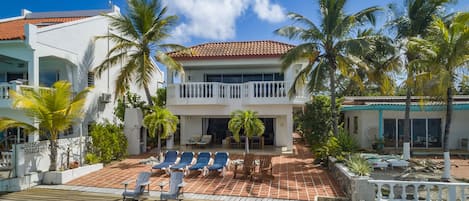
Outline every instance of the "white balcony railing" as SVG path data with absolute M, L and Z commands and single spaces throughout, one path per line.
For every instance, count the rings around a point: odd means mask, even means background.
M 212 82 L 193 82 L 168 85 L 168 104 L 176 105 L 181 104 L 231 104 L 235 102 L 239 102 L 243 104 L 289 104 L 294 103 L 295 100 L 301 100 L 303 93 L 293 99 L 290 99 L 287 93 L 291 85 L 289 82 L 283 81 L 266 81 L 264 82 L 251 82 L 235 84 Z
M 18 83 L 0 83 L 0 107 L 9 107 L 10 105 L 11 96 L 10 95 L 10 90 L 16 91 L 18 92 L 21 90 L 33 90 L 35 89 L 33 86 L 17 84 Z M 36 88 L 39 89 L 41 93 L 47 93 L 52 88 L 44 87 L 40 87 Z
M 457 183 L 435 182 L 406 181 L 386 180 L 369 180 L 369 182 L 375 184 L 377 189 L 375 199 L 379 201 L 384 200 L 392 201 L 397 200 L 401 201 L 404 200 L 449 200 L 457 200 L 464 201 L 469 200 L 469 183 Z

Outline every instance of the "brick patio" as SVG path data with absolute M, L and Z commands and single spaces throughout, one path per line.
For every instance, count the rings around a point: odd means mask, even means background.
M 302 200 L 313 200 L 315 196 L 334 197 L 340 197 L 344 196 L 333 179 L 325 169 L 312 165 L 313 158 L 308 148 L 301 145 L 294 145 L 293 155 L 283 155 L 273 157 L 273 173 L 276 179 L 270 181 L 256 182 L 240 179 L 233 179 L 233 173 L 229 170 L 225 177 L 213 174 L 205 178 L 197 174 L 191 174 L 185 178 L 186 186 L 183 191 L 187 192 L 201 194 L 268 198 Z M 107 166 L 103 169 L 67 183 L 67 185 L 96 187 L 107 188 L 123 188 L 122 182 L 130 180 L 135 180 L 137 173 L 144 171 L 150 171 L 151 166 L 138 163 L 149 155 L 143 155 L 138 157 L 133 157 L 112 165 Z M 150 187 L 152 191 L 159 191 L 158 183 L 163 181 L 168 182 L 170 176 L 158 174 L 152 175 Z M 230 159 L 240 158 L 240 155 L 233 155 Z M 168 190 L 166 186 L 164 191 Z

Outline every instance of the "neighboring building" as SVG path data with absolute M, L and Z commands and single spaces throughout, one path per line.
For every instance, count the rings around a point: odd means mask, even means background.
M 94 77 L 92 70 L 104 60 L 113 43 L 105 39 L 95 40 L 95 36 L 107 35 L 110 31 L 109 22 L 101 13 L 119 14 L 119 7 L 114 7 L 108 10 L 95 10 L 34 13 L 23 9 L 22 16 L 5 19 L 0 19 L 0 115 L 25 121 L 28 120 L 23 113 L 11 108 L 11 100 L 8 94 L 9 89 L 19 90 L 25 87 L 49 87 L 57 80 L 69 80 L 72 84 L 75 93 L 89 86 L 94 88 L 89 95 L 85 108 L 86 115 L 80 130 L 79 126 L 75 126 L 65 135 L 72 136 L 77 136 L 81 130 L 85 136 L 88 131 L 88 125 L 94 122 L 101 122 L 106 119 L 112 121 L 114 120 L 113 112 L 115 105 L 114 89 L 115 81 L 119 68 L 113 68 L 99 79 Z M 157 73 L 154 77 L 154 86 L 150 86 L 152 93 L 156 91 L 157 82 L 163 82 L 163 73 L 157 68 Z M 22 143 L 28 140 L 20 129 L 11 129 L 4 132 L 8 135 L 16 135 L 19 131 Z M 131 86 L 132 90 L 136 86 Z
M 171 56 L 183 65 L 185 72 L 178 84 L 174 82 L 174 72 L 168 71 L 167 105 L 168 109 L 180 117 L 180 140 L 176 139 L 175 143 L 186 144 L 191 137 L 203 134 L 213 135 L 212 144 L 221 145 L 224 139 L 232 134 L 226 128 L 232 111 L 250 109 L 258 112 L 259 116 L 265 124 L 264 144 L 292 149 L 293 109 L 303 107 L 305 99 L 301 94 L 291 99 L 288 96 L 288 91 L 295 77 L 302 64 L 296 64 L 282 74 L 280 57 L 295 46 L 279 42 L 271 41 L 248 41 L 246 42 L 232 42 L 208 43 L 194 46 L 185 51 L 169 53 Z
M 346 97 L 341 110 L 344 114 L 345 129 L 351 134 L 356 136 L 362 148 L 371 148 L 373 143 L 377 142 L 378 139 L 384 139 L 384 148 L 398 148 L 403 146 L 403 135 L 405 104 L 406 97 L 395 97 Z M 443 144 L 443 137 L 445 124 L 446 110 L 446 106 L 440 102 L 423 102 L 417 97 L 413 97 L 412 100 L 410 116 L 411 122 L 410 126 L 411 134 L 411 148 L 441 148 Z M 466 118 L 469 116 L 469 96 L 455 96 L 454 99 L 452 121 L 450 129 L 449 142 L 450 149 L 468 149 L 467 143 L 461 147 L 461 142 L 466 142 L 469 137 L 469 125 Z

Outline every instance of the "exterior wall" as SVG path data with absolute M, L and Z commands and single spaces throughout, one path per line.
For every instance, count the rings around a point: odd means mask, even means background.
M 59 79 L 65 79 L 71 81 L 75 92 L 81 91 L 88 86 L 88 72 L 92 70 L 101 63 L 105 59 L 109 48 L 112 48 L 113 44 L 105 39 L 95 40 L 95 37 L 108 34 L 108 20 L 102 16 L 95 16 L 80 20 L 38 28 L 33 25 L 26 25 L 25 28 L 26 41 L 2 41 L 0 44 L 0 55 L 11 57 L 25 62 L 26 66 L 21 71 L 28 72 L 29 80 L 29 84 L 37 87 L 39 71 L 59 71 Z M 87 125 L 94 122 L 115 121 L 113 113 L 116 102 L 114 95 L 116 80 L 120 64 L 110 69 L 108 73 L 104 73 L 100 78 L 95 78 L 95 85 L 88 97 L 84 108 L 85 116 L 82 125 L 75 126 L 75 136 L 78 136 L 81 130 L 85 136 L 88 132 Z M 156 94 L 156 89 L 160 83 L 163 83 L 164 76 L 161 70 L 157 69 L 154 75 L 154 81 L 150 87 L 151 94 Z M 112 95 L 110 103 L 99 102 L 99 98 L 104 93 Z M 133 92 L 135 91 L 146 100 L 143 90 L 137 90 L 136 84 L 129 87 Z M 0 100 L 0 108 L 10 108 L 9 101 Z M 16 114 L 8 112 L 1 115 L 16 115 Z
M 210 117 L 219 118 L 229 118 L 229 116 L 233 110 L 229 107 L 199 106 L 188 106 L 184 107 L 180 106 L 172 107 L 167 107 L 176 115 L 180 115 L 180 122 L 181 144 L 187 144 L 188 140 L 193 136 L 199 136 L 204 132 L 202 129 L 202 118 L 212 118 Z M 277 146 L 286 147 L 290 150 L 293 145 L 292 136 L 291 136 L 293 129 L 292 106 L 277 106 L 273 107 L 271 106 L 263 105 L 261 106 L 242 108 L 257 111 L 260 118 L 274 118 L 274 126 L 275 138 L 274 144 Z
M 349 132 L 353 135 L 354 125 L 354 121 L 353 119 L 356 115 L 358 118 L 358 131 L 356 136 L 362 148 L 371 148 L 372 143 L 376 142 L 372 139 L 377 139 L 379 128 L 379 116 L 378 111 L 348 111 L 344 112 L 345 114 L 345 120 L 347 123 L 347 118 L 350 118 L 350 126 L 344 125 L 349 128 Z M 469 138 L 467 131 L 469 127 L 465 118 L 469 115 L 468 111 L 454 111 L 453 114 L 451 128 L 450 127 L 449 145 L 450 149 L 460 149 L 459 143 L 461 138 Z M 441 133 L 444 134 L 445 115 L 444 111 L 426 111 L 422 112 L 410 112 L 410 119 L 419 118 L 427 119 L 430 118 L 440 118 L 442 122 L 441 129 L 442 129 Z M 383 111 L 383 119 L 404 119 L 404 111 Z

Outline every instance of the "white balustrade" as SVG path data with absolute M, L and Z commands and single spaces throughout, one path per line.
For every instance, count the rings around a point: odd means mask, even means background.
M 288 91 L 290 87 L 290 83 L 285 81 L 264 81 L 262 82 L 253 82 L 230 84 L 232 83 L 204 82 L 192 82 L 169 85 L 168 88 L 168 99 L 170 104 L 192 104 L 229 104 L 235 101 L 242 101 L 243 104 L 257 104 L 274 103 L 285 104 L 292 103 L 288 96 Z
M 383 180 L 369 180 L 370 183 L 375 184 L 376 190 L 375 200 L 381 201 L 382 200 L 392 201 L 397 200 L 423 200 L 423 199 L 428 201 L 433 200 L 455 200 L 464 201 L 469 200 L 469 183 L 457 183 L 435 182 L 411 181 Z

